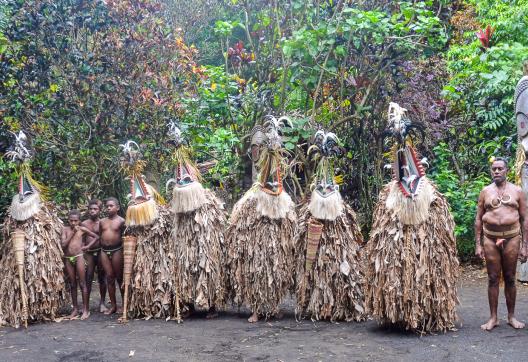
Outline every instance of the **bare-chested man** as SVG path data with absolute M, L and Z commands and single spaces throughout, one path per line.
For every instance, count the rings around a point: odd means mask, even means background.
M 526 198 L 520 187 L 506 181 L 506 177 L 508 170 L 507 161 L 502 158 L 496 158 L 491 165 L 491 174 L 494 182 L 486 187 L 480 192 L 475 223 L 476 255 L 481 258 L 485 257 L 488 275 L 488 296 L 491 316 L 488 322 L 482 325 L 481 329 L 489 331 L 499 325 L 497 313 L 499 290 L 499 279 L 502 271 L 505 285 L 505 294 L 508 313 L 508 324 L 517 329 L 524 328 L 524 323 L 519 322 L 514 316 L 516 297 L 516 287 L 515 282 L 517 262 L 521 245 L 521 234 L 528 238 L 528 223 Z M 526 260 L 528 253 L 528 244 L 524 242 L 520 254 L 522 260 Z
M 111 197 L 106 200 L 105 205 L 108 216 L 100 221 L 100 242 L 102 250 L 100 255 L 102 265 L 106 274 L 107 286 L 111 304 L 111 308 L 104 314 L 111 314 L 117 311 L 115 284 L 116 280 L 123 296 L 122 284 L 123 274 L 123 256 L 122 235 L 125 225 L 125 220 L 118 215 L 119 205 L 117 198 Z
M 91 248 L 85 252 L 85 259 L 87 263 L 86 274 L 86 278 L 89 298 L 91 295 L 92 285 L 96 268 L 97 266 L 97 273 L 100 292 L 100 297 L 99 310 L 102 314 L 108 310 L 105 304 L 106 290 L 106 277 L 102 266 L 100 254 L 101 248 L 98 238 L 92 245 L 92 236 L 85 235 L 85 244 L 87 245 L 91 244 Z M 87 228 L 91 231 L 99 235 L 100 234 L 99 225 L 100 221 L 99 217 L 102 205 L 101 200 L 94 199 L 89 202 L 88 207 L 88 212 L 89 218 L 81 223 L 81 225 Z
M 86 267 L 83 252 L 89 249 L 94 243 L 98 241 L 99 236 L 85 227 L 80 226 L 80 219 L 81 213 L 77 210 L 70 210 L 68 217 L 69 225 L 62 228 L 61 245 L 64 251 L 64 262 L 69 282 L 73 308 L 70 318 L 74 318 L 78 316 L 77 286 L 77 278 L 78 278 L 82 294 L 83 306 L 82 320 L 89 318 L 89 298 L 86 280 Z M 85 234 L 92 238 L 91 244 L 83 245 L 83 237 Z

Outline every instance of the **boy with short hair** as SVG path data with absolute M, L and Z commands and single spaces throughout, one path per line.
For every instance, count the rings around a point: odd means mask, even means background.
M 85 253 L 85 257 L 87 264 L 87 269 L 86 277 L 89 299 L 91 295 L 92 283 L 94 279 L 95 269 L 97 268 L 98 281 L 100 292 L 100 299 L 99 310 L 102 314 L 108 310 L 105 304 L 106 290 L 106 277 L 102 266 L 100 257 L 101 247 L 98 239 Z M 87 228 L 91 231 L 99 235 L 100 231 L 99 223 L 100 223 L 99 215 L 102 208 L 102 202 L 97 199 L 92 199 L 88 204 L 88 214 L 89 218 L 83 221 L 81 225 Z M 93 238 L 86 234 L 85 241 L 86 245 L 90 244 Z
M 122 283 L 123 275 L 123 253 L 122 236 L 125 226 L 125 220 L 117 214 L 120 208 L 118 200 L 114 197 L 110 197 L 105 202 L 106 211 L 108 216 L 100 221 L 100 242 L 102 250 L 100 255 L 102 265 L 106 275 L 108 291 L 111 303 L 111 308 L 104 314 L 111 314 L 116 312 L 117 308 L 115 288 L 116 279 L 123 297 Z
M 79 312 L 77 297 L 77 278 L 78 278 L 82 294 L 83 306 L 83 312 L 81 318 L 83 320 L 87 319 L 90 315 L 89 310 L 89 300 L 88 291 L 86 283 L 86 269 L 84 257 L 84 251 L 89 249 L 94 243 L 98 241 L 99 236 L 85 227 L 80 225 L 80 219 L 81 213 L 77 210 L 71 210 L 68 215 L 69 226 L 63 226 L 61 238 L 61 245 L 64 251 L 65 267 L 69 281 L 72 300 L 73 308 L 70 318 L 74 318 L 78 316 Z M 93 238 L 89 244 L 83 246 L 83 237 L 85 234 Z

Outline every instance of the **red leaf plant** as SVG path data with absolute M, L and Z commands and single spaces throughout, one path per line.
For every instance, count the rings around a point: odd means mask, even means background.
M 484 48 L 489 48 L 490 46 L 490 40 L 495 29 L 493 28 L 489 25 L 487 25 L 487 27 L 483 30 L 476 32 L 476 35 L 479 40 Z

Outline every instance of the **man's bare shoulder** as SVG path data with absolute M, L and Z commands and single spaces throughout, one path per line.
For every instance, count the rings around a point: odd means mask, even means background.
M 516 193 L 521 194 L 523 193 L 523 191 L 521 187 L 512 183 L 508 183 L 510 188 L 516 192 Z
M 69 232 L 73 232 L 73 229 L 68 225 L 64 225 L 62 228 L 63 231 Z
M 493 187 L 494 187 L 494 183 L 492 183 L 484 187 L 483 188 L 480 193 L 480 196 L 482 196 L 490 192 Z

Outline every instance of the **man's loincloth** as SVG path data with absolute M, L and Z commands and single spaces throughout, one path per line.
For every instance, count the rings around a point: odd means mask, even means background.
M 519 222 L 508 226 L 502 227 L 500 231 L 496 230 L 491 230 L 484 224 L 483 229 L 484 234 L 487 238 L 491 240 L 504 239 L 510 239 L 519 235 L 521 230 Z

